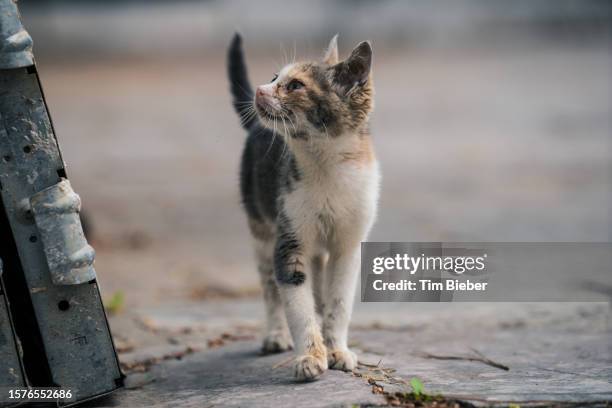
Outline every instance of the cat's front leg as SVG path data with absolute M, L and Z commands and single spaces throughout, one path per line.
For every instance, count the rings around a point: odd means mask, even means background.
M 357 363 L 357 356 L 348 347 L 348 330 L 351 317 L 356 286 L 359 273 L 359 245 L 337 251 L 332 255 L 327 273 L 327 296 L 323 321 L 323 333 L 328 352 L 328 365 L 330 369 L 349 371 L 353 370 Z
M 316 315 L 312 284 L 311 264 L 307 248 L 294 232 L 284 229 L 279 235 L 275 251 L 275 271 L 281 297 L 296 351 L 298 355 L 294 373 L 297 380 L 302 381 L 310 381 L 318 378 L 328 368 L 326 349 Z
M 294 376 L 299 381 L 308 381 L 315 380 L 326 371 L 328 367 L 327 352 L 315 313 L 315 306 L 310 285 L 305 283 L 301 285 L 292 287 L 285 284 L 279 288 L 283 299 L 288 322 L 298 356 L 294 368 Z

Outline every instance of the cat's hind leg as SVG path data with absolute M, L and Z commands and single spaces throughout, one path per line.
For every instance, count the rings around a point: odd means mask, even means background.
M 255 238 L 255 250 L 257 261 L 257 266 L 262 287 L 266 314 L 266 324 L 262 348 L 263 354 L 283 352 L 292 349 L 293 345 L 277 284 L 274 276 L 273 263 L 273 256 L 275 239 L 272 230 L 262 225 L 255 225 L 251 221 L 251 229 Z
M 329 256 L 326 251 L 321 251 L 320 254 L 314 256 L 312 260 L 313 294 L 314 294 L 316 313 L 322 319 L 324 311 L 325 297 L 325 276 L 326 268 Z

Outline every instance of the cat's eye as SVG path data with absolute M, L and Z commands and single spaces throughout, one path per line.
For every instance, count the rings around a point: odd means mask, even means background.
M 294 79 L 287 84 L 287 90 L 292 91 L 300 89 L 304 87 L 304 83 L 298 80 Z
M 271 83 L 277 80 L 275 79 L 278 79 L 278 74 L 274 74 L 274 75 L 271 81 L 270 81 Z

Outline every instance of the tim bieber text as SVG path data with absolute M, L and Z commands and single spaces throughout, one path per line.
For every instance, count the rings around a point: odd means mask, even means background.
M 446 279 L 442 281 L 433 281 L 429 279 L 407 280 L 405 279 L 393 282 L 385 282 L 381 279 L 373 281 L 373 289 L 379 291 L 463 291 L 485 291 L 488 284 L 488 282 L 473 282 L 469 280 L 462 282 L 455 279 Z

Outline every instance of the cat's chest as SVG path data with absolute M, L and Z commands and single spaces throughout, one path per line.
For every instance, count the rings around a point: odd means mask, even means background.
M 369 212 L 373 210 L 377 198 L 378 184 L 378 168 L 374 165 L 366 167 L 350 166 L 341 167 L 315 178 L 305 178 L 295 185 L 295 189 L 287 194 L 285 202 L 291 215 L 298 221 L 317 223 L 322 223 L 327 225 L 350 221 L 359 222 L 360 218 L 367 217 Z

